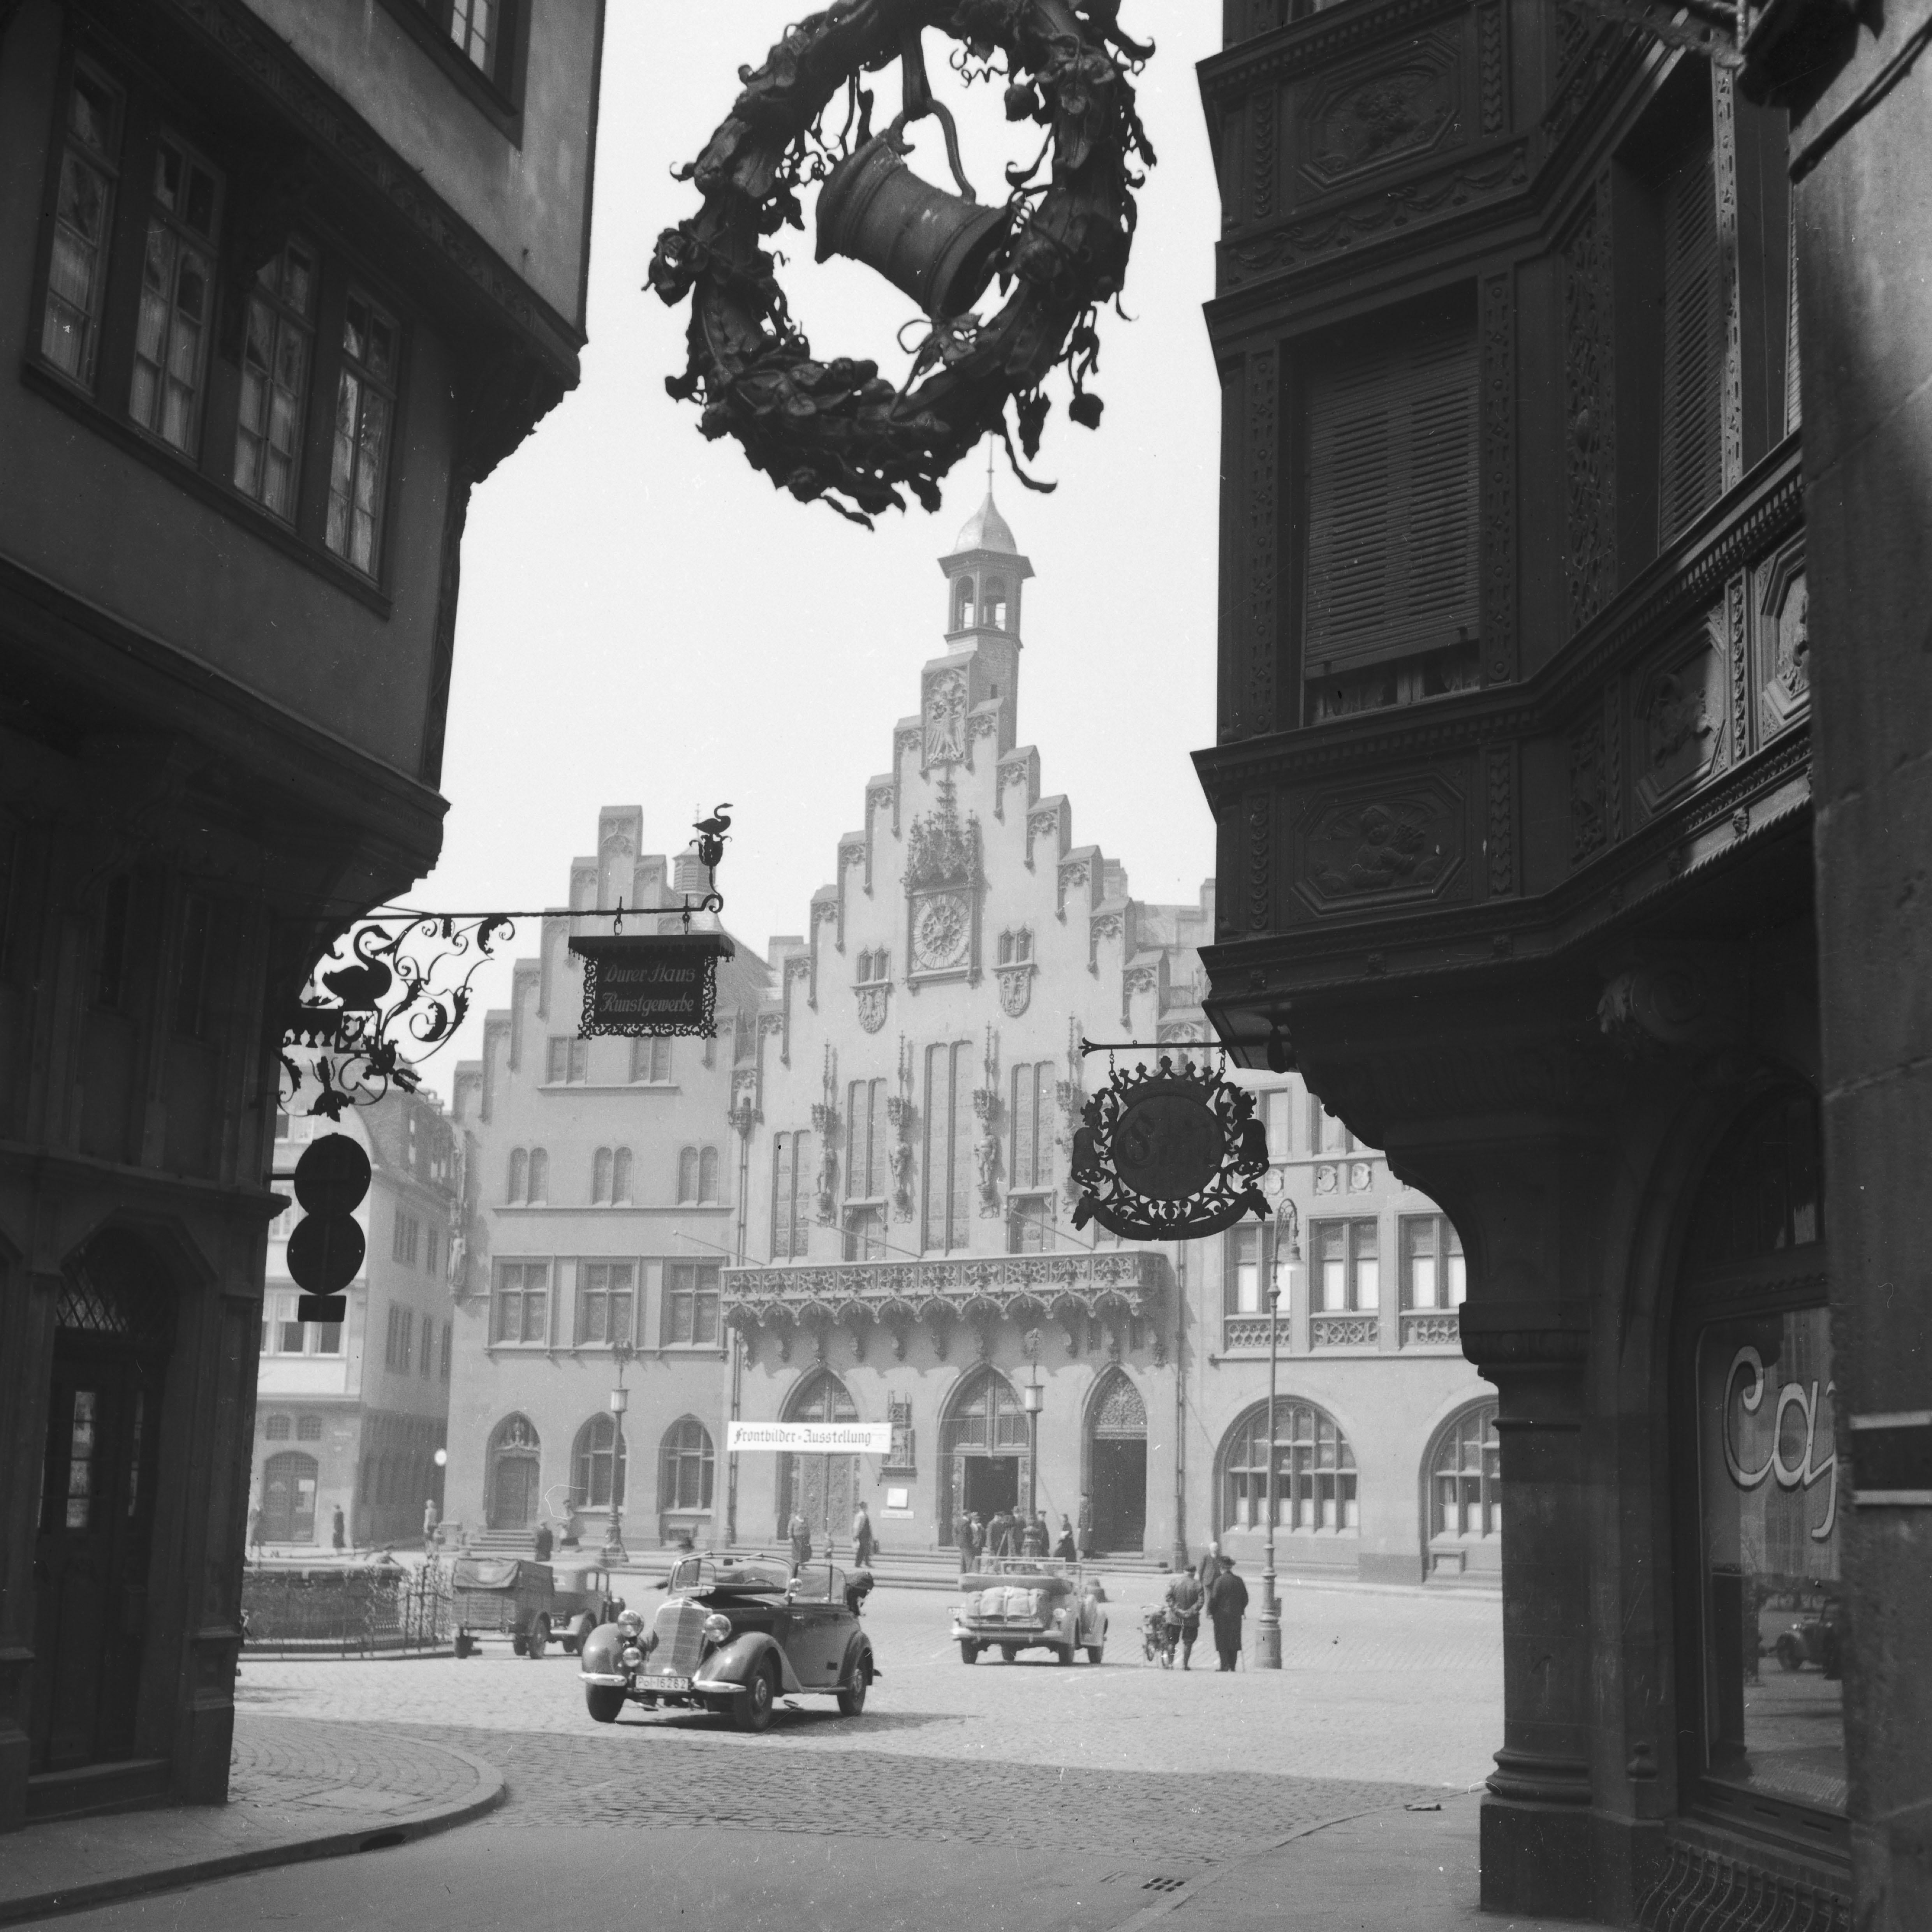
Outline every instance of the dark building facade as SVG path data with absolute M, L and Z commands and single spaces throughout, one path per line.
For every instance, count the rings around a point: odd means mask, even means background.
M 500 5 L 412 0 L 14 0 L 0 13 L 0 1830 L 58 1812 L 225 1796 L 268 1232 L 280 1036 L 309 965 L 344 923 L 425 872 L 440 844 L 439 770 L 468 494 L 575 380 L 583 320 L 601 8 L 596 0 Z
M 1506 1720 L 1482 1821 L 1485 1905 L 1661 1926 L 1850 1924 L 1852 1844 L 1896 1801 L 1860 1774 L 1893 1638 L 1856 1582 L 1861 1546 L 1917 1550 L 1852 1477 L 1860 1414 L 1915 1405 L 1846 1396 L 1845 1352 L 1860 1346 L 1846 1285 L 1876 1265 L 1854 1233 L 1865 1162 L 1821 1153 L 1821 1018 L 1805 515 L 1799 368 L 1830 384 L 1796 304 L 1786 110 L 1748 97 L 1735 62 L 1570 3 L 1348 0 L 1318 11 L 1231 3 L 1224 50 L 1202 70 L 1224 208 L 1210 329 L 1225 394 L 1219 742 L 1196 761 L 1218 823 L 1219 914 L 1206 1010 L 1247 1064 L 1292 1066 L 1338 1117 L 1451 1215 L 1468 1251 L 1462 1346 L 1499 1392 Z

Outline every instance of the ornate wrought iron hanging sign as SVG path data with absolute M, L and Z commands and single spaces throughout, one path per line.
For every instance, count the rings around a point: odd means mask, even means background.
M 1265 1129 L 1253 1116 L 1252 1096 L 1210 1070 L 1162 1056 L 1155 1067 L 1120 1070 L 1087 1102 L 1072 1150 L 1072 1176 L 1084 1190 L 1072 1215 L 1076 1230 L 1091 1219 L 1124 1239 L 1144 1240 L 1201 1237 L 1230 1228 L 1250 1212 L 1265 1220 L 1273 1209 L 1258 1184 L 1269 1164 Z
M 1119 0 L 844 0 L 788 28 L 762 67 L 739 69 L 742 92 L 700 157 L 682 172 L 705 196 L 701 211 L 659 236 L 649 280 L 667 304 L 692 300 L 686 369 L 665 384 L 674 398 L 701 400 L 703 434 L 737 439 L 752 464 L 802 502 L 818 499 L 861 524 L 911 493 L 930 511 L 939 507 L 939 480 L 989 432 L 1011 443 L 1007 405 L 1026 455 L 1035 455 L 1050 403 L 1042 385 L 1057 368 L 1070 377 L 1070 418 L 1097 428 L 1102 404 L 1085 385 L 1099 363 L 1098 310 L 1122 290 L 1136 220 L 1133 192 L 1155 158 L 1136 110 L 1132 80 L 1153 51 L 1120 29 Z M 908 382 L 896 387 L 871 360 L 815 356 L 776 278 L 778 258 L 760 244 L 785 226 L 803 227 L 801 192 L 818 183 L 818 260 L 841 253 L 875 268 L 926 312 Z M 1003 82 L 1006 118 L 1037 124 L 1045 137 L 1032 163 L 1007 169 L 1004 200 L 982 205 L 964 175 L 952 118 L 931 92 L 920 44 L 926 28 L 956 41 L 950 64 L 967 83 Z M 906 166 L 908 126 L 928 116 L 940 122 L 957 196 L 923 182 Z M 898 60 L 903 110 L 881 134 L 872 132 L 872 97 L 860 79 Z M 983 321 L 973 309 L 994 278 L 1008 299 Z
M 571 950 L 585 958 L 586 1000 L 578 1034 L 715 1034 L 716 962 L 734 952 L 724 934 L 689 932 L 694 913 L 723 910 L 715 878 L 730 822 L 728 804 L 695 825 L 694 852 L 706 872 L 709 890 L 695 902 L 687 895 L 681 907 L 589 908 L 476 914 L 393 913 L 358 922 L 344 932 L 314 969 L 284 1033 L 280 1102 L 286 1111 L 339 1120 L 349 1107 L 378 1102 L 392 1089 L 414 1093 L 422 1084 L 416 1066 L 448 1042 L 468 1016 L 475 976 L 514 936 L 520 918 L 612 917 L 614 932 L 607 938 L 572 939 Z M 681 916 L 686 931 L 676 934 L 623 935 L 625 917 Z

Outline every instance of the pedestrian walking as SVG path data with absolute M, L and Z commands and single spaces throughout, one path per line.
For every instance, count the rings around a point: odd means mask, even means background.
M 1175 1576 L 1169 1584 L 1165 1600 L 1164 1614 L 1170 1636 L 1170 1647 L 1177 1642 L 1182 1650 L 1182 1668 L 1191 1669 L 1191 1652 L 1199 1636 L 1201 1612 L 1204 1595 L 1194 1564 L 1189 1564 L 1183 1574 Z
M 533 1544 L 536 1560 L 539 1562 L 548 1562 L 554 1545 L 553 1533 L 547 1522 L 540 1520 L 534 1532 Z
M 1094 1513 L 1090 1496 L 1083 1491 L 1079 1501 L 1078 1517 L 1078 1536 L 1079 1554 L 1083 1558 L 1091 1558 L 1094 1553 Z
M 1056 1558 L 1064 1561 L 1071 1561 L 1076 1559 L 1076 1547 L 1070 1519 L 1063 1514 L 1060 1535 L 1054 1546 L 1053 1552 Z
M 262 1554 L 263 1538 L 262 1514 L 261 1508 L 258 1504 L 251 1508 L 249 1516 L 248 1531 L 248 1544 L 258 1557 Z
M 855 1566 L 865 1568 L 871 1563 L 874 1546 L 874 1538 L 867 1505 L 861 1500 L 854 1514 L 852 1527 Z
M 1241 1648 L 1243 1620 L 1249 1600 L 1244 1582 L 1235 1573 L 1233 1558 L 1221 1558 L 1222 1568 L 1208 1597 L 1208 1610 L 1213 1626 L 1221 1672 L 1234 1672 Z
M 957 1537 L 961 1574 L 968 1574 L 976 1567 L 980 1550 L 983 1546 L 985 1532 L 977 1513 L 969 1511 L 959 1525 Z
M 332 1528 L 332 1547 L 338 1553 L 344 1550 L 346 1541 L 346 1526 L 344 1510 L 339 1504 L 333 1508 Z
M 1025 1525 L 1022 1538 L 1021 1553 L 1029 1558 L 1044 1558 L 1047 1554 L 1049 1545 L 1048 1533 L 1043 1514 L 1036 1513 L 1032 1520 Z
M 790 1520 L 788 1528 L 793 1569 L 795 1574 L 812 1560 L 812 1545 L 809 1526 L 802 1514 L 795 1510 Z
M 1214 1583 L 1222 1573 L 1224 1566 L 1220 1544 L 1216 1540 L 1208 1545 L 1199 1567 L 1199 1574 L 1204 1594 L 1211 1591 Z

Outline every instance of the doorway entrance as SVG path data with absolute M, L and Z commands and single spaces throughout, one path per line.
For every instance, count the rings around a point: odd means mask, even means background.
M 530 1528 L 536 1520 L 540 1503 L 540 1439 L 534 1426 L 525 1415 L 513 1414 L 500 1424 L 492 1437 L 488 1468 L 490 1478 L 487 1522 L 490 1530 L 517 1530 Z
M 158 1472 L 156 1466 L 165 1372 L 173 1336 L 174 1294 L 144 1246 L 131 1236 L 112 1232 L 97 1238 L 70 1268 L 58 1304 L 36 1563 L 36 1654 L 31 1725 L 31 1768 L 36 1772 L 63 1771 L 134 1756 Z
M 1113 1553 L 1140 1552 L 1144 1547 L 1146 1517 L 1146 1418 L 1144 1402 L 1137 1388 L 1122 1370 L 1114 1367 L 1102 1379 L 1089 1410 L 1088 1462 L 1095 1549 Z
M 1024 1502 L 1028 1443 L 1028 1419 L 1019 1398 L 1005 1376 L 988 1367 L 964 1384 L 942 1420 L 940 1543 L 956 1545 L 958 1527 L 969 1512 L 976 1510 L 985 1524 L 1003 1508 L 1016 1510 Z
M 264 1471 L 260 1530 L 262 1541 L 274 1544 L 309 1544 L 315 1541 L 316 1504 L 319 1470 L 316 1458 L 300 1451 L 284 1451 L 269 1459 Z
M 778 1487 L 780 1537 L 787 1535 L 793 1514 L 802 1515 L 809 1530 L 815 1550 L 823 1555 L 826 1541 L 848 1537 L 860 1493 L 858 1458 L 844 1455 L 787 1454 L 783 1458 Z M 856 1406 L 841 1379 L 822 1370 L 802 1384 L 784 1408 L 783 1420 L 850 1424 L 860 1420 Z

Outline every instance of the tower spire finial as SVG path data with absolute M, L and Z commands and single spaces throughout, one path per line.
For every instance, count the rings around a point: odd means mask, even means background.
M 990 499 L 993 491 L 995 454 L 994 440 L 990 432 L 986 438 L 988 496 Z

